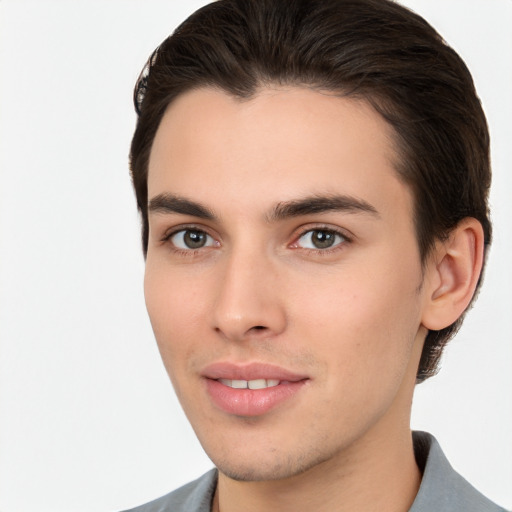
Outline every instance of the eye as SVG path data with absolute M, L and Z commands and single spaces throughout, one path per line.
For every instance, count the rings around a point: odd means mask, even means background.
M 184 250 L 191 250 L 214 246 L 217 244 L 214 239 L 204 231 L 193 229 L 183 229 L 171 235 L 169 239 L 176 248 Z
M 346 240 L 341 234 L 335 231 L 327 229 L 313 229 L 315 230 L 310 230 L 303 234 L 297 241 L 296 246 L 301 248 L 323 250 L 332 248 L 340 244 Z

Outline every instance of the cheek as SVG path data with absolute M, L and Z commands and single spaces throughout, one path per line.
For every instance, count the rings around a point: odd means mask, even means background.
M 303 294 L 304 300 L 298 305 L 295 316 L 298 320 L 308 318 L 307 322 L 302 321 L 302 328 L 306 330 L 306 338 L 317 340 L 317 349 L 324 352 L 323 356 L 329 364 L 340 366 L 335 370 L 353 378 L 359 372 L 369 374 L 384 367 L 393 372 L 395 367 L 401 367 L 406 362 L 419 325 L 419 296 L 415 284 L 418 278 L 416 272 L 407 272 L 406 268 L 403 274 L 364 273 L 346 272 L 347 278 L 335 277 L 317 287 L 318 292 Z
M 301 307 L 310 309 L 307 316 L 303 310 L 302 321 L 297 320 L 297 332 L 302 329 L 303 339 L 310 344 L 317 360 L 324 364 L 324 370 L 316 376 L 324 391 L 321 395 L 315 415 L 319 422 L 338 421 L 332 418 L 343 418 L 344 425 L 362 428 L 362 423 L 374 421 L 392 405 L 408 370 L 418 326 L 417 295 L 414 287 L 403 282 L 390 283 L 389 279 L 376 280 L 374 276 L 366 281 L 361 275 L 359 279 L 346 279 L 343 285 L 328 287 L 329 293 L 311 296 Z
M 144 281 L 144 290 L 146 305 L 154 333 L 162 359 L 172 380 L 176 369 L 185 369 L 184 362 L 188 360 L 195 349 L 194 340 L 198 340 L 198 329 L 205 325 L 205 321 L 200 319 L 202 315 L 202 308 L 205 302 L 195 283 L 179 273 L 174 273 L 153 264 L 148 258 Z

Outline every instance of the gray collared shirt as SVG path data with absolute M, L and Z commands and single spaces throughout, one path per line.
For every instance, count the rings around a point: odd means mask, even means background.
M 483 496 L 452 468 L 442 451 L 439 444 L 433 436 L 424 432 L 413 432 L 416 460 L 423 474 L 419 491 L 409 512 L 507 512 Z M 211 512 L 211 504 L 217 481 L 217 471 L 213 469 L 198 479 L 156 500 L 125 512 Z

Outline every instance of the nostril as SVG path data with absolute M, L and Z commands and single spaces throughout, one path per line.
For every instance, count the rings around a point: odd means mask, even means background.
M 254 326 L 253 329 L 258 330 L 263 330 L 267 328 L 264 326 Z

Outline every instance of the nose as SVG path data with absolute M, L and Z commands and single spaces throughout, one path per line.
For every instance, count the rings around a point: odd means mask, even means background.
M 213 316 L 214 329 L 225 338 L 234 341 L 274 337 L 283 332 L 286 326 L 286 314 L 284 304 L 282 290 L 279 285 L 279 278 L 277 265 L 273 262 L 271 257 L 260 252 L 256 253 L 250 250 L 234 251 L 223 261 L 223 268 L 218 277 L 218 286 Z

